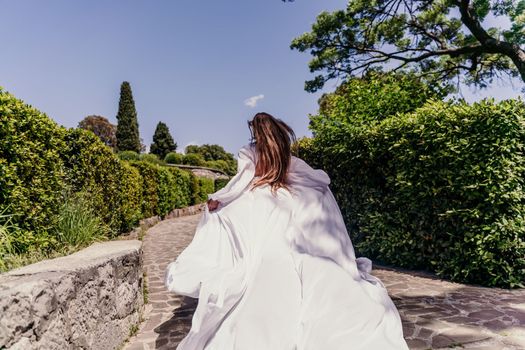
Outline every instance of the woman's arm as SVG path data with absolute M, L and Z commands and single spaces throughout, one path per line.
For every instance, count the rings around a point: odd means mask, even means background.
M 255 150 L 253 145 L 245 145 L 239 150 L 238 157 L 238 166 L 236 175 L 230 179 L 226 186 L 214 193 L 208 195 L 208 206 L 209 210 L 215 210 L 221 205 L 226 205 L 242 194 L 251 182 L 255 173 Z

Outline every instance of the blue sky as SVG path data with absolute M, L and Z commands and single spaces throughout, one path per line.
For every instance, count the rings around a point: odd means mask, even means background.
M 308 135 L 308 114 L 316 112 L 320 92 L 313 94 L 303 91 L 304 81 L 312 77 L 307 68 L 308 54 L 290 50 L 289 45 L 293 38 L 309 30 L 319 12 L 345 7 L 347 0 L 299 0 L 292 3 L 283 3 L 279 0 L 224 0 L 220 1 L 158 0 L 153 1 L 117 0 L 108 1 L 34 0 L 1 0 L 0 29 L 2 33 L 2 47 L 0 57 L 0 86 L 44 112 L 60 124 L 72 127 L 89 114 L 103 115 L 115 124 L 121 82 L 126 80 L 131 83 L 139 119 L 140 134 L 149 147 L 157 121 L 163 121 L 168 125 L 181 151 L 188 144 L 218 143 L 234 154 L 249 138 L 246 121 L 259 111 L 265 111 L 288 122 L 299 136 Z M 487 91 L 464 91 L 465 98 L 471 101 L 487 96 L 494 96 L 498 99 L 518 96 L 520 85 L 517 81 L 516 87 L 497 83 Z M 327 84 L 324 91 L 333 91 L 336 81 Z

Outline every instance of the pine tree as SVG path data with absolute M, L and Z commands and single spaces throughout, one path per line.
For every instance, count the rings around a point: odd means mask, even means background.
M 153 142 L 150 148 L 150 153 L 158 155 L 160 159 L 164 159 L 167 154 L 176 150 L 177 146 L 172 137 L 166 124 L 162 122 L 158 122 L 155 132 L 153 136 Z
M 119 107 L 117 117 L 117 121 L 118 121 L 116 134 L 117 140 L 117 147 L 118 151 L 124 151 L 131 150 L 140 153 L 141 149 L 141 145 L 136 111 L 131 89 L 129 82 L 125 81 L 121 85 Z

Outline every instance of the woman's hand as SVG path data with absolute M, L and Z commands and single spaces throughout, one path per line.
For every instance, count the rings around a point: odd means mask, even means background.
M 211 199 L 210 198 L 207 202 L 208 209 L 209 211 L 213 211 L 217 209 L 220 203 L 219 201 Z

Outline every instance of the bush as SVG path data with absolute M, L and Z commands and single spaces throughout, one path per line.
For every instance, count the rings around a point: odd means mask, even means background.
M 118 157 L 92 132 L 80 129 L 66 129 L 59 126 L 42 113 L 0 89 L 0 271 L 51 256 L 56 253 L 68 253 L 68 246 L 83 244 L 102 235 L 112 237 L 121 232 L 130 230 L 142 218 L 158 215 L 164 215 L 174 208 L 180 208 L 201 200 L 202 194 L 208 192 L 213 185 L 206 181 L 200 181 L 188 171 L 159 165 L 161 161 L 153 155 L 144 155 L 137 161 L 138 154 L 134 152 L 121 152 Z
M 183 160 L 183 164 L 188 165 L 199 166 L 203 166 L 205 165 L 205 161 L 202 155 L 193 153 L 188 154 L 184 155 Z
M 316 132 L 318 128 L 323 126 L 317 124 L 330 123 L 336 125 L 351 124 L 357 126 L 365 126 L 376 123 L 398 113 L 407 113 L 423 105 L 430 99 L 442 99 L 449 91 L 438 86 L 432 86 L 413 75 L 402 73 L 388 73 L 371 71 L 361 78 L 352 78 L 344 82 L 332 93 L 323 94 L 319 101 L 319 116 L 311 116 L 311 128 Z
M 215 189 L 214 180 L 210 178 L 204 177 L 196 177 L 198 178 L 199 188 L 199 196 L 198 203 L 206 202 L 208 198 L 208 194 L 215 192 Z
M 140 158 L 140 154 L 134 151 L 131 151 L 127 150 L 129 151 L 124 151 L 118 152 L 118 155 L 119 159 L 128 161 L 135 160 L 139 160 Z
M 213 160 L 211 161 L 207 161 L 205 162 L 205 166 L 211 168 L 220 170 L 224 172 L 225 173 L 229 173 L 230 169 L 230 166 L 226 161 L 222 160 Z
M 226 186 L 226 184 L 231 180 L 228 178 L 216 178 L 214 184 L 214 192 L 215 192 L 221 189 Z
M 203 165 L 224 170 L 227 174 L 231 175 L 235 175 L 237 168 L 237 162 L 234 157 L 233 153 L 226 152 L 222 146 L 214 144 L 205 144 L 203 145 L 189 145 L 185 148 L 185 152 L 187 155 L 192 154 L 197 154 L 201 156 L 204 161 Z M 221 161 L 218 163 L 210 163 L 215 161 Z M 193 165 L 201 165 L 199 164 L 190 164 Z
M 173 152 L 171 152 L 167 154 L 164 160 L 166 163 L 171 164 L 182 164 L 184 155 L 179 153 Z
M 162 164 L 162 162 L 156 154 L 151 154 L 140 154 L 140 160 L 155 164 Z
M 119 192 L 119 198 L 121 205 L 120 232 L 127 232 L 137 225 L 138 221 L 142 218 L 142 197 L 143 193 L 142 188 L 142 178 L 138 170 L 134 167 L 124 162 L 121 169 Z
M 106 233 L 111 237 L 116 235 L 122 226 L 122 201 L 120 200 L 122 163 L 115 155 L 97 136 L 90 132 L 82 129 L 69 129 L 64 137 L 66 145 L 62 151 L 63 158 L 67 173 L 67 181 L 73 192 L 85 192 L 93 205 L 93 209 L 110 230 Z
M 169 168 L 165 167 L 157 167 L 158 185 L 158 209 L 156 214 L 161 216 L 165 216 L 171 210 L 176 207 L 177 197 L 178 192 L 177 187 L 176 179 L 174 175 Z
M 131 165 L 135 167 L 138 171 L 141 177 L 142 199 L 141 212 L 142 210 L 142 217 L 147 218 L 156 215 L 158 208 L 158 203 L 159 199 L 158 194 L 157 169 L 158 165 L 141 161 L 136 162 L 131 162 Z
M 173 174 L 175 178 L 176 183 L 176 187 L 173 189 L 177 192 L 176 199 L 175 208 L 181 208 L 186 207 L 192 204 L 192 182 L 191 175 L 193 175 L 190 171 L 184 170 L 179 169 L 175 167 L 167 167 Z
M 17 99 L 8 93 L 0 89 L 0 212 L 7 210 L 6 214 L 17 214 L 12 217 L 12 223 L 40 241 L 42 249 L 53 243 L 48 233 L 55 225 L 65 183 L 65 176 L 59 151 L 66 146 L 63 139 L 65 130 L 39 111 Z M 21 246 L 26 245 L 21 241 Z
M 524 181 L 525 103 L 511 100 L 496 104 L 492 101 L 485 101 L 471 105 L 460 103 L 431 102 L 411 113 L 402 114 L 389 118 L 370 128 L 356 128 L 348 126 L 323 130 L 312 141 L 300 140 L 297 151 L 312 165 L 324 168 L 331 177 L 331 184 L 358 252 L 387 263 L 410 268 L 423 268 L 436 271 L 438 275 L 457 281 L 482 284 L 490 286 L 521 286 L 525 278 L 525 185 Z

